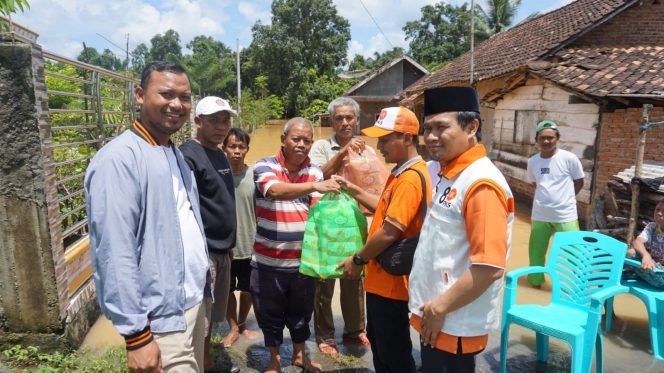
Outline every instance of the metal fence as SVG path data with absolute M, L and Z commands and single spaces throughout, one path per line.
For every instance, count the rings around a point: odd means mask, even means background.
M 131 77 L 44 51 L 44 69 L 48 98 L 48 104 L 51 127 L 51 143 L 43 145 L 50 148 L 55 169 L 59 212 L 58 222 L 62 231 L 62 242 L 65 249 L 65 264 L 67 271 L 69 296 L 73 297 L 90 278 L 92 271 L 89 253 L 89 241 L 87 235 L 87 217 L 83 184 L 86 169 L 94 154 L 105 144 L 130 127 L 138 113 L 133 90 L 139 81 Z M 173 136 L 173 140 L 177 145 L 189 137 L 191 129 L 189 121 L 181 131 Z

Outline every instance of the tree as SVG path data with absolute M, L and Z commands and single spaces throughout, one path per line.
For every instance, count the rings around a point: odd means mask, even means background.
M 84 45 L 83 51 L 78 55 L 77 60 L 97 66 L 102 67 L 106 69 L 115 71 L 123 69 L 124 65 L 123 61 L 112 53 L 112 51 L 106 48 L 100 55 L 95 48 L 91 47 L 87 47 Z
M 488 28 L 487 32 L 492 35 L 506 30 L 513 21 L 516 14 L 517 10 L 521 3 L 521 0 L 487 0 L 487 8 L 486 12 L 479 4 L 478 7 L 479 13 Z
M 371 64 L 368 61 L 363 55 L 359 54 L 358 54 L 354 56 L 354 57 L 350 62 L 348 67 L 348 71 L 353 71 L 364 70 L 369 69 Z
M 180 43 L 179 35 L 175 30 L 169 29 L 163 34 L 157 34 L 151 39 L 150 58 L 153 61 L 161 61 L 165 60 L 176 61 L 182 57 L 182 49 Z
M 348 71 L 365 70 L 376 70 L 395 59 L 401 57 L 405 54 L 403 48 L 399 47 L 395 47 L 391 50 L 389 50 L 382 53 L 374 52 L 373 57 L 366 58 L 362 55 L 356 55 L 350 63 L 349 66 Z
M 187 48 L 192 49 L 192 54 L 184 56 L 182 61 L 187 70 L 194 92 L 197 92 L 201 97 L 209 95 L 217 95 L 225 97 L 229 96 L 233 91 L 235 81 L 236 83 L 235 70 L 235 61 L 234 54 L 226 45 L 208 36 L 198 35 L 191 42 L 187 44 Z
M 27 0 L 0 0 L 0 15 L 2 15 L 10 18 L 12 13 L 17 13 L 18 11 L 23 12 L 30 7 Z M 9 25 L 4 22 L 5 21 L 0 20 L 0 31 L 9 30 Z
M 456 6 L 440 2 L 433 5 L 426 5 L 421 9 L 422 13 L 420 20 L 407 22 L 403 29 L 406 34 L 406 39 L 410 41 L 411 55 L 419 62 L 429 67 L 446 63 L 456 58 L 470 49 L 470 14 L 467 4 Z M 481 30 L 476 30 L 474 42 L 478 43 L 489 37 Z M 479 11 L 476 7 L 475 12 L 476 16 Z
M 350 38 L 350 29 L 349 22 L 338 14 L 331 0 L 274 0 L 272 4 L 272 20 L 270 25 L 264 25 L 258 22 L 252 28 L 253 40 L 244 57 L 246 63 L 242 65 L 246 75 L 242 80 L 252 82 L 258 75 L 262 74 L 268 77 L 268 89 L 270 93 L 281 95 L 288 92 L 284 99 L 287 115 L 290 116 L 303 109 L 295 98 L 303 82 L 309 75 L 309 69 L 313 69 L 316 75 L 332 75 L 335 69 L 346 62 L 347 45 Z
M 152 62 L 150 54 L 149 49 L 144 43 L 139 43 L 135 48 L 131 54 L 132 58 L 132 69 L 138 74 L 140 74 L 145 66 L 149 63 Z

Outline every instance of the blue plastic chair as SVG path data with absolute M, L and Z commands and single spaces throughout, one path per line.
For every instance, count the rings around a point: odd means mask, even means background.
M 653 287 L 644 281 L 637 279 L 622 280 L 622 284 L 629 288 L 629 293 L 639 298 L 645 304 L 648 314 L 649 325 L 651 341 L 652 355 L 657 359 L 664 360 L 664 290 Z M 611 330 L 613 311 L 613 297 L 607 301 L 606 321 L 605 326 L 607 332 Z M 625 264 L 637 268 L 641 268 L 641 262 L 633 259 L 625 258 Z M 658 272 L 664 272 L 664 270 L 659 269 Z
M 555 233 L 546 266 L 525 267 L 509 272 L 506 277 L 506 287 L 503 300 L 500 359 L 501 363 L 501 372 L 506 372 L 506 360 L 510 324 L 517 324 L 536 332 L 537 361 L 547 362 L 549 337 L 561 339 L 570 345 L 572 352 L 571 371 L 575 373 L 590 373 L 594 345 L 596 356 L 596 372 L 603 372 L 603 343 L 600 325 L 604 301 L 620 293 L 626 293 L 628 289 L 620 284 L 620 280 L 623 263 L 627 248 L 625 244 L 608 236 L 593 232 L 577 231 Z M 550 276 L 552 283 L 552 299 L 549 305 L 524 304 L 520 305 L 515 304 L 518 278 L 531 273 L 544 273 Z

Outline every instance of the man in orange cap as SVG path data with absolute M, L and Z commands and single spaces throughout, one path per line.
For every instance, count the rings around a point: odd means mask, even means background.
M 418 234 L 423 222 L 421 210 L 422 199 L 426 198 L 427 205 L 431 195 L 431 185 L 425 163 L 416 150 L 419 128 L 419 122 L 413 112 L 403 107 L 390 107 L 382 110 L 378 119 L 374 126 L 363 130 L 362 135 L 379 138 L 377 148 L 388 163 L 396 163 L 380 197 L 373 195 L 338 177 L 335 177 L 356 199 L 375 214 L 365 246 L 357 253 L 339 265 L 344 268 L 344 278 L 358 278 L 364 268 L 367 314 L 367 331 L 373 355 L 374 370 L 378 373 L 389 372 L 410 373 L 415 372 L 415 364 L 411 353 L 412 347 L 410 336 L 408 310 L 408 276 L 394 276 L 386 272 L 375 258 L 393 243 L 407 237 L 412 237 Z M 422 181 L 420 173 L 424 179 L 425 191 L 422 190 Z

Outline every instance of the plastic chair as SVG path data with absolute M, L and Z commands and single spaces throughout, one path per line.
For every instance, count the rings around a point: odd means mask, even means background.
M 622 280 L 622 284 L 629 288 L 629 293 L 639 298 L 645 304 L 648 314 L 652 353 L 655 358 L 660 360 L 664 360 L 664 290 L 653 287 L 644 281 L 637 279 Z M 613 311 L 613 297 L 607 301 L 606 319 L 605 326 L 607 332 L 611 330 Z M 637 260 L 626 258 L 624 264 L 637 268 L 641 268 L 641 262 Z M 657 272 L 664 272 L 664 270 L 658 268 Z
M 603 372 L 603 343 L 600 325 L 604 301 L 620 293 L 626 293 L 628 289 L 620 284 L 620 280 L 623 263 L 627 248 L 625 244 L 608 236 L 593 232 L 578 231 L 555 233 L 546 266 L 525 267 L 509 272 L 506 277 L 506 287 L 504 295 L 501 333 L 500 372 L 506 372 L 506 360 L 510 324 L 517 324 L 536 332 L 537 361 L 547 362 L 549 337 L 561 339 L 570 345 L 572 351 L 571 372 L 586 373 L 590 371 L 594 344 L 596 357 L 596 372 Z M 550 276 L 552 283 L 552 294 L 551 303 L 545 306 L 533 304 L 515 305 L 518 278 L 531 273 L 544 273 Z

